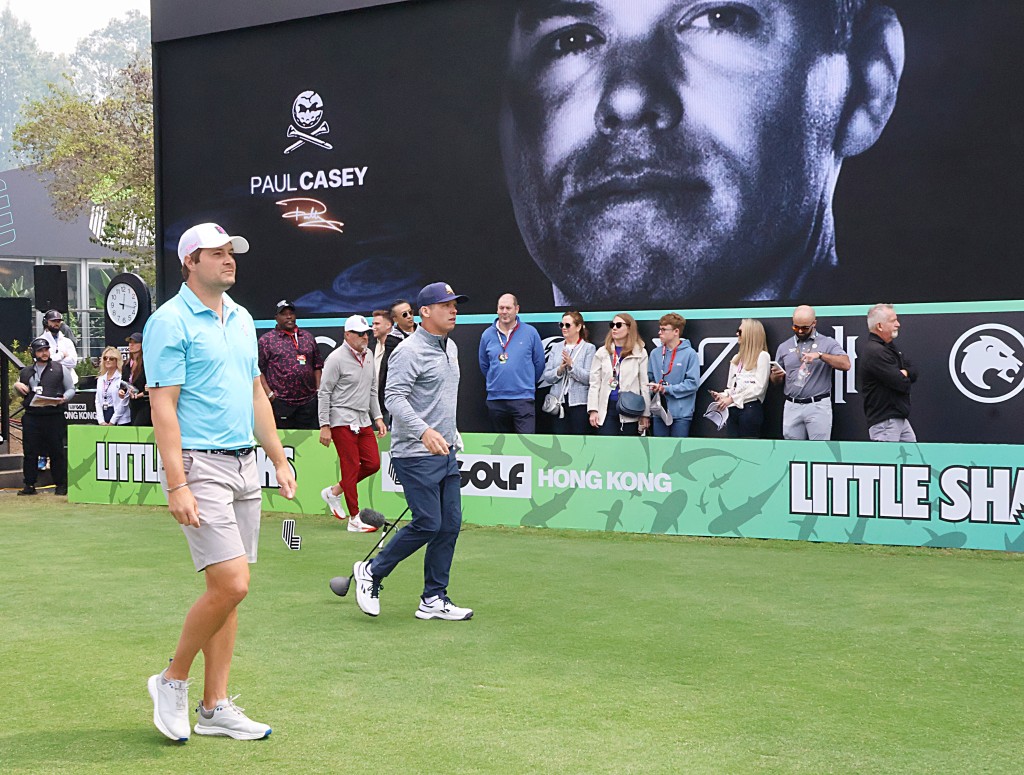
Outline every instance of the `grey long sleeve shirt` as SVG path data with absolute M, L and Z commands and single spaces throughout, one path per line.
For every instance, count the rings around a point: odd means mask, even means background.
M 340 427 L 349 426 L 367 427 L 382 416 L 377 395 L 377 382 L 374 377 L 373 354 L 367 349 L 361 362 L 347 344 L 343 343 L 325 361 L 318 393 L 318 410 L 320 426 Z
M 441 434 L 450 446 L 454 444 L 456 432 L 456 411 L 460 372 L 457 346 L 451 338 L 435 336 L 421 326 L 397 346 L 389 358 L 385 400 L 385 406 L 392 415 L 391 454 L 395 457 L 423 457 L 431 454 L 420 439 L 429 427 Z

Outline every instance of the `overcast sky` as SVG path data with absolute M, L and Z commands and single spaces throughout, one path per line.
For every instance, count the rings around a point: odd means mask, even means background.
M 104 27 L 111 18 L 120 17 L 130 10 L 138 10 L 148 18 L 150 14 L 150 0 L 0 0 L 0 9 L 6 4 L 18 19 L 30 25 L 37 43 L 41 49 L 55 53 L 69 54 L 73 51 L 78 40 L 96 30 Z

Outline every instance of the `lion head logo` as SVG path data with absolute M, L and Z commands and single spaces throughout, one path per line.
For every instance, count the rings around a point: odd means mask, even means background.
M 1001 340 L 989 335 L 983 335 L 963 349 L 964 357 L 960 365 L 960 371 L 972 384 L 981 389 L 991 390 L 992 386 L 987 383 L 986 374 L 990 371 L 995 371 L 997 376 L 1006 382 L 1011 384 L 1023 364 L 1010 347 Z

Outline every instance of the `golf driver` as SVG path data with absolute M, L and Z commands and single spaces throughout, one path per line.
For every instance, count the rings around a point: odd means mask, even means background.
M 411 507 L 407 506 L 397 519 L 393 522 L 388 521 L 374 511 L 377 516 L 363 517 L 363 521 L 379 528 L 383 526 L 383 532 L 378 540 L 364 558 L 364 562 L 368 560 L 372 554 L 381 548 L 387 537 L 409 511 Z M 339 596 L 346 596 L 351 583 L 351 576 L 339 576 L 331 579 L 329 583 L 332 591 Z

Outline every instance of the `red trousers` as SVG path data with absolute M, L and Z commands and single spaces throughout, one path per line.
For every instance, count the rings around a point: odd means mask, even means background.
M 377 472 L 380 468 L 380 457 L 373 426 L 366 426 L 359 429 L 358 433 L 352 431 L 349 426 L 330 427 L 332 438 L 339 457 L 341 476 L 339 484 L 343 491 L 350 517 L 359 513 L 357 486 L 359 481 Z

